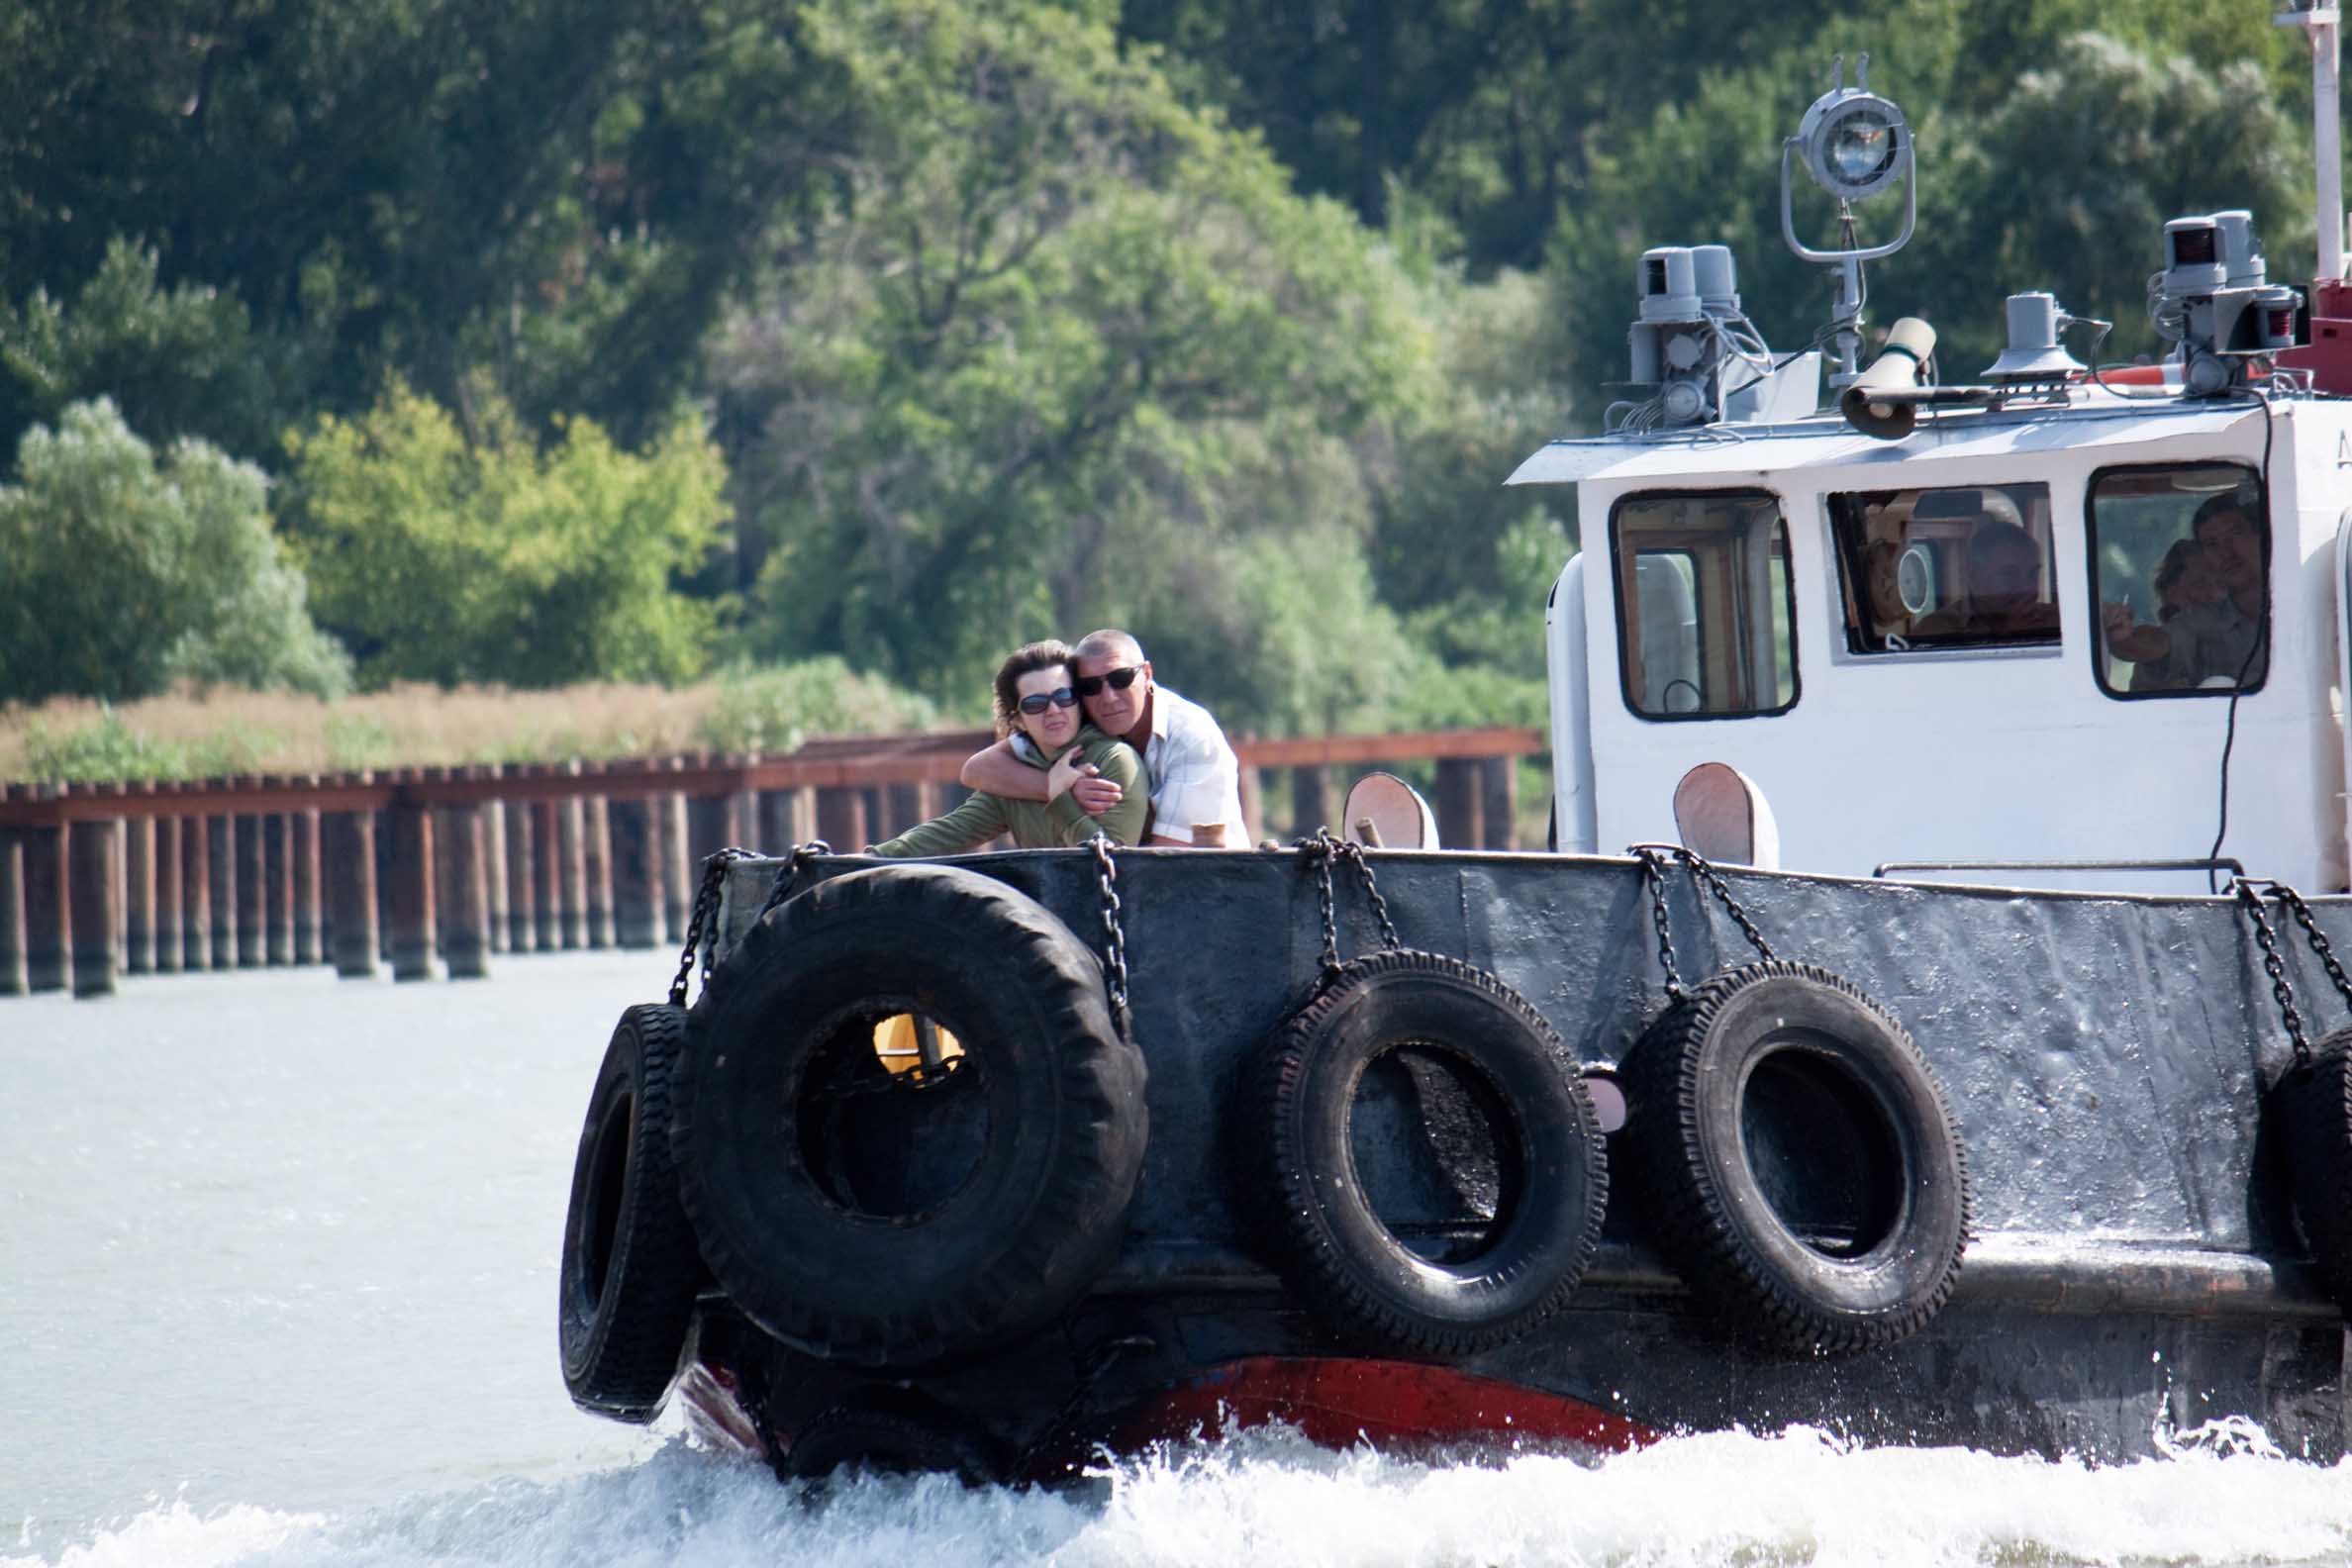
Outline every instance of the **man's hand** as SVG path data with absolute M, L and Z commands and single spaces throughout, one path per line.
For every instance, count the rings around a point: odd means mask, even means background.
M 1119 805 L 1124 798 L 1124 790 L 1116 782 L 1100 776 L 1097 769 L 1089 764 L 1072 786 L 1074 796 L 1082 810 L 1092 816 L 1098 817 Z

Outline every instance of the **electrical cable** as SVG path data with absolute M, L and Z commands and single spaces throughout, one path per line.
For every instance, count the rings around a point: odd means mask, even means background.
M 2275 417 L 2269 397 L 2259 389 L 2243 386 L 2234 391 L 2261 404 L 2264 417 L 2264 439 L 2261 465 L 2262 507 L 2264 538 L 2262 556 L 2262 593 L 2254 640 L 2235 675 L 2227 713 L 2224 741 L 2219 764 L 2218 814 L 2215 837 L 2205 859 L 2209 862 L 2217 860 L 2226 834 L 2228 815 L 2229 765 L 2233 748 L 2238 705 L 2244 693 L 2246 678 L 2258 658 L 2265 660 L 2267 677 L 2267 647 L 2271 617 L 2272 529 L 2270 523 L 2271 469 Z M 2207 864 L 2208 892 L 2218 894 L 2218 874 L 2216 866 Z

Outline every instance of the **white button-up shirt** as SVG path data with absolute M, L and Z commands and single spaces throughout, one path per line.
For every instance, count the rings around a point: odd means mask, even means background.
M 1238 759 L 1208 710 L 1155 682 L 1152 701 L 1151 733 L 1144 751 L 1153 811 L 1148 833 L 1194 843 L 1245 845 L 1245 824 L 1239 796 Z

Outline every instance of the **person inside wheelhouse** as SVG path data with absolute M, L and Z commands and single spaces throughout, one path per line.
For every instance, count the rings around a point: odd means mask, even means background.
M 1941 487 L 1835 494 L 1828 498 L 1833 530 L 1845 570 L 1848 649 L 1855 653 L 1889 653 L 2057 643 L 2060 637 L 2048 488 L 2036 483 L 1993 487 Z
M 2265 672 L 2263 540 L 2254 499 L 2238 488 L 2206 497 L 2194 514 L 2190 536 L 2216 590 L 2201 602 L 2188 602 L 2157 624 L 2138 624 L 2126 603 L 2103 605 L 2103 622 L 2109 655 L 2135 666 L 2130 684 L 2133 691 L 2258 686 Z

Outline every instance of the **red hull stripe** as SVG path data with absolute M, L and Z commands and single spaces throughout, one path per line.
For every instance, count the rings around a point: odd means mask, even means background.
M 1342 1448 L 1362 1439 L 1376 1447 L 1415 1441 L 1455 1441 L 1504 1435 L 1621 1453 L 1654 1442 L 1659 1435 L 1639 1423 L 1590 1404 L 1437 1366 L 1358 1358 L 1253 1357 L 1226 1364 L 1144 1402 L 1117 1430 L 1112 1446 L 1124 1452 L 1157 1439 L 1213 1434 L 1278 1420 L 1295 1425 L 1310 1441 Z

